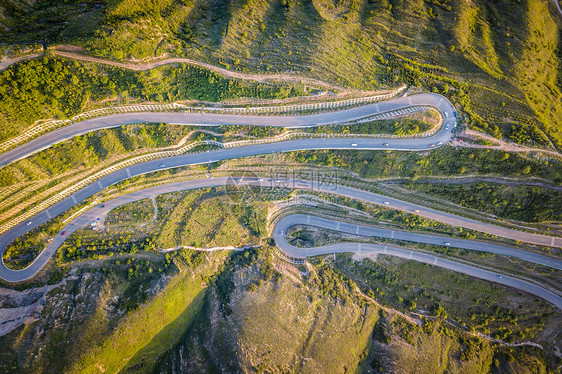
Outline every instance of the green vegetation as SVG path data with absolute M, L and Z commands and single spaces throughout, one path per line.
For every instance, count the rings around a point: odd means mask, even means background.
M 82 264 L 73 271 L 75 275 L 49 293 L 41 313 L 45 316 L 30 326 L 18 328 L 2 338 L 0 367 L 7 372 L 67 371 L 78 372 L 106 371 L 141 372 L 163 371 L 190 367 L 196 372 L 212 368 L 229 371 L 268 370 L 274 368 L 301 371 L 343 372 L 350 367 L 363 372 L 367 366 L 385 371 L 417 367 L 418 372 L 435 372 L 438 359 L 414 360 L 420 353 L 427 357 L 442 357 L 441 346 L 448 346 L 447 361 L 471 373 L 512 367 L 533 370 L 544 370 L 547 359 L 542 352 L 526 347 L 506 347 L 469 335 L 445 320 L 452 316 L 462 325 L 492 334 L 501 339 L 525 339 L 533 336 L 556 316 L 549 306 L 527 295 L 522 295 L 462 276 L 447 274 L 451 282 L 436 282 L 445 276 L 424 265 L 384 259 L 354 263 L 345 255 L 339 255 L 335 265 L 320 260 L 309 268 L 309 277 L 293 279 L 282 274 L 300 274 L 299 270 L 273 256 L 271 247 L 230 253 L 220 252 L 208 254 L 185 249 L 164 255 L 139 253 L 100 262 Z M 372 297 L 403 310 L 428 309 L 432 315 L 422 318 L 422 327 L 391 310 L 373 304 L 356 291 L 356 284 Z M 470 308 L 461 308 L 456 301 L 459 293 L 467 300 L 477 299 Z M 40 347 L 42 352 L 33 360 L 22 359 Z M 37 331 L 45 331 L 40 345 L 36 338 Z M 303 353 L 312 360 L 300 361 Z M 56 327 L 45 328 L 55 321 Z M 525 309 L 516 309 L 524 303 Z
M 312 163 L 316 165 L 345 168 L 357 173 L 362 177 L 369 178 L 402 177 L 417 178 L 423 175 L 446 176 L 454 175 L 491 174 L 520 177 L 522 171 L 527 176 L 535 176 L 552 181 L 557 184 L 562 181 L 562 164 L 557 159 L 539 160 L 501 151 L 446 147 L 441 147 L 428 153 L 403 152 L 389 151 L 384 152 L 364 151 L 345 152 L 339 151 L 305 151 L 289 153 L 284 157 L 300 163 Z
M 73 214 L 76 210 L 80 209 L 80 205 L 75 207 L 30 231 L 24 235 L 19 237 L 7 245 L 2 255 L 2 259 L 7 267 L 15 270 L 25 268 L 34 261 L 36 257 L 48 244 L 53 237 L 58 234 L 63 227 L 65 218 Z
M 280 83 L 257 83 L 234 79 L 229 79 L 205 69 L 183 64 L 162 66 L 148 71 L 136 72 L 90 63 L 81 63 L 69 61 L 54 57 L 44 57 L 40 59 L 21 62 L 0 73 L 0 130 L 0 141 L 15 136 L 31 126 L 36 120 L 54 118 L 67 118 L 83 111 L 89 103 L 111 98 L 115 101 L 126 103 L 131 98 L 139 100 L 162 102 L 170 102 L 178 100 L 220 101 L 242 97 L 273 98 L 284 98 L 305 94 L 302 85 L 291 85 Z
M 148 125 L 129 125 L 113 129 L 105 129 L 89 133 L 55 145 L 25 159 L 9 165 L 0 170 L 0 186 L 7 186 L 13 184 L 38 180 L 48 177 L 56 177 L 61 174 L 71 171 L 84 171 L 98 166 L 101 162 L 114 160 L 121 155 L 145 149 L 158 148 L 174 145 L 190 132 L 191 128 L 179 125 L 157 124 Z
M 256 244 L 256 240 L 265 232 L 265 218 L 266 210 L 260 204 L 251 207 L 234 205 L 227 196 L 208 198 L 218 193 L 212 191 L 208 194 L 198 191 L 190 194 L 171 211 L 164 211 L 162 215 L 165 220 L 157 240 L 159 247 L 166 248 L 180 246 L 208 247 L 223 246 L 238 246 L 252 244 Z
M 491 213 L 499 217 L 527 222 L 562 221 L 562 195 L 555 190 L 539 187 L 512 186 L 492 183 L 480 182 L 472 184 L 452 184 L 448 185 L 417 183 L 411 183 L 403 184 L 404 187 L 456 202 L 461 205 L 480 211 Z
M 432 310 L 434 315 L 444 317 L 445 313 L 467 329 L 481 332 L 510 342 L 535 338 L 549 319 L 555 317 L 557 313 L 551 305 L 539 299 L 515 292 L 508 292 L 502 287 L 443 269 L 415 262 L 379 255 L 376 262 L 366 259 L 361 262 L 355 262 L 347 255 L 341 255 L 337 263 L 338 268 L 367 287 L 365 291 L 385 304 L 404 310 Z M 457 302 L 464 299 L 469 305 Z
M 393 134 L 401 136 L 408 135 L 412 135 L 427 131 L 431 128 L 430 124 L 424 121 L 406 118 L 395 120 L 382 120 L 346 125 L 335 125 L 315 127 L 310 129 L 309 132 L 316 133 L 345 134 Z
M 145 199 L 123 205 L 114 209 L 108 213 L 105 223 L 107 225 L 117 225 L 140 224 L 145 223 L 153 217 L 155 207 L 151 199 Z
M 0 371 L 17 373 L 54 372 L 417 372 L 557 372 L 562 363 L 558 356 L 560 315 L 554 307 L 530 295 L 428 265 L 384 256 L 355 262 L 348 254 L 315 258 L 298 267 L 279 258 L 265 229 L 271 200 L 289 198 L 291 190 L 229 186 L 159 195 L 155 221 L 153 203 L 147 199 L 117 208 L 109 214 L 107 231 L 78 230 L 59 249 L 43 278 L 0 295 L 9 322 L 0 324 Z M 408 84 L 412 92 L 429 91 L 446 95 L 460 112 L 459 123 L 527 146 L 562 149 L 561 40 L 562 22 L 551 1 L 473 0 L 305 0 L 242 0 L 203 2 L 188 0 L 88 0 L 10 1 L 0 4 L 0 52 L 19 56 L 26 45 L 67 43 L 81 47 L 84 54 L 133 63 L 183 56 L 236 71 L 313 77 L 352 89 L 374 90 Z M 201 166 L 163 170 L 122 182 L 102 192 L 106 198 L 143 185 L 233 171 L 254 170 L 261 176 L 273 168 L 310 171 L 308 166 L 343 169 L 344 182 L 360 183 L 352 173 L 368 179 L 397 178 L 404 187 L 502 218 L 530 222 L 539 230 L 555 228 L 561 220 L 562 200 L 557 190 L 489 183 L 445 184 L 418 181 L 421 176 L 497 176 L 540 179 L 557 186 L 562 182 L 561 160 L 537 155 L 445 146 L 426 152 L 304 151 Z M 321 93 L 306 83 L 259 82 L 225 77 L 206 69 L 179 63 L 138 71 L 64 59 L 47 52 L 44 57 L 19 63 L 0 73 L 0 143 L 38 124 L 37 120 L 63 119 L 94 108 L 144 102 L 174 102 L 202 105 L 237 99 L 279 99 Z M 139 123 L 79 136 L 0 169 L 3 222 L 81 179 L 126 158 L 176 144 L 193 131 L 188 141 L 207 139 L 226 141 L 276 136 L 286 129 L 244 126 L 207 128 Z M 335 197 L 330 205 L 289 207 L 298 212 L 344 213 L 350 219 L 392 228 L 445 233 L 455 237 L 484 238 L 482 234 L 396 211 Z M 419 244 L 417 248 L 527 277 L 557 289 L 561 286 L 556 271 L 505 257 Z M 430 129 L 437 119 L 426 113 L 398 120 L 336 125 L 309 130 L 316 133 L 353 133 L 410 135 Z M 25 268 L 62 228 L 62 220 L 79 206 L 11 243 L 3 255 L 7 266 Z M 359 238 L 297 226 L 287 236 L 292 243 L 303 247 Z M 190 247 L 250 247 L 239 251 L 199 252 Z M 384 190 L 391 196 L 400 188 L 382 184 L 366 187 Z M 507 345 L 529 340 L 544 347 Z M 420 195 L 402 191 L 408 200 Z M 332 99 L 330 91 L 318 96 Z
M 265 72 L 293 71 L 347 86 L 370 89 L 402 82 L 447 94 L 461 106 L 471 124 L 495 136 L 507 136 L 514 140 L 542 146 L 561 146 L 561 133 L 554 118 L 562 118 L 562 105 L 559 76 L 560 18 L 552 2 L 527 0 L 515 4 L 510 0 L 489 1 L 475 0 L 459 2 L 413 0 L 400 2 L 385 0 L 331 3 L 323 0 L 300 2 L 287 0 L 271 3 L 253 0 L 248 3 L 199 4 L 191 1 L 159 1 L 143 6 L 127 0 L 112 2 L 101 0 L 85 11 L 77 2 L 59 1 L 29 5 L 20 1 L 13 1 L 2 9 L 0 34 L 7 43 L 33 43 L 43 39 L 47 44 L 62 43 L 78 44 L 97 56 L 120 60 L 147 60 L 168 56 L 185 56 L 235 69 Z

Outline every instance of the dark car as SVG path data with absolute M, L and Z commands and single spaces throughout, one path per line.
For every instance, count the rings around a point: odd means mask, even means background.
M 64 236 L 66 232 L 67 231 L 63 231 L 61 234 L 61 236 Z

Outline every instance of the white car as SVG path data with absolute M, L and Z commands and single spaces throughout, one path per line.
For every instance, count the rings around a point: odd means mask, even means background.
M 357 144 L 356 143 L 352 143 L 351 146 L 353 147 L 357 147 Z
M 450 242 L 445 242 L 444 245 L 449 246 L 450 246 Z
M 389 145 L 389 143 L 384 143 L 384 146 L 388 147 Z
M 160 164 L 159 167 L 161 168 L 165 167 L 165 164 Z
M 389 205 L 389 202 L 388 201 L 384 201 L 385 206 L 386 205 Z
M 31 225 L 32 223 L 33 222 L 29 221 L 25 224 L 27 225 Z

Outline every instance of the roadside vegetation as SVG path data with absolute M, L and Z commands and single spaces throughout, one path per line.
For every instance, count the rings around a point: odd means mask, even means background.
M 391 134 L 400 136 L 413 135 L 425 132 L 429 130 L 433 127 L 429 122 L 422 119 L 417 119 L 418 115 L 413 115 L 403 118 L 399 118 L 392 120 L 379 120 L 346 125 L 333 125 L 313 127 L 307 130 L 308 132 L 316 134 Z
M 445 146 L 428 152 L 410 152 L 388 151 L 384 152 L 366 151 L 347 152 L 334 150 L 306 151 L 293 152 L 282 155 L 288 160 L 309 164 L 342 168 L 352 171 L 364 178 L 378 178 L 399 177 L 416 178 L 429 175 L 437 176 L 468 175 L 496 175 L 516 177 L 526 177 L 535 176 L 558 184 L 562 182 L 562 165 L 558 159 L 537 159 L 518 154 L 501 151 L 450 147 Z
M 151 199 L 144 199 L 129 204 L 123 205 L 114 209 L 107 215 L 105 223 L 107 225 L 128 225 L 143 224 L 148 222 L 152 218 L 155 213 L 155 207 Z
M 376 262 L 369 259 L 358 262 L 353 261 L 349 255 L 341 255 L 336 265 L 353 278 L 361 281 L 366 289 L 366 293 L 387 305 L 392 305 L 401 310 L 424 310 L 425 314 L 443 318 L 449 317 L 468 330 L 475 331 L 509 342 L 534 339 L 544 327 L 546 321 L 557 316 L 555 308 L 542 300 L 515 292 L 506 293 L 503 287 L 433 266 L 381 255 L 377 256 Z M 471 306 L 457 302 L 465 299 Z M 441 282 L 446 278 L 448 282 Z
M 77 44 L 95 56 L 124 61 L 146 61 L 173 56 L 188 57 L 222 66 L 229 69 L 257 72 L 293 72 L 356 88 L 371 89 L 403 82 L 447 95 L 460 106 L 472 126 L 497 137 L 505 137 L 526 144 L 560 149 L 562 133 L 553 119 L 562 117 L 562 104 L 559 79 L 560 17 L 551 1 L 524 1 L 515 5 L 508 0 L 494 2 L 475 0 L 459 2 L 423 1 L 396 2 L 384 0 L 331 4 L 323 0 L 308 2 L 285 1 L 270 3 L 253 0 L 248 3 L 201 4 L 193 2 L 158 2 L 146 7 L 126 1 L 111 2 L 101 1 L 87 11 L 75 3 L 64 3 L 65 15 L 58 16 L 63 2 L 29 5 L 14 0 L 4 11 L 2 38 L 11 44 L 32 43 L 42 39 L 48 46 L 58 43 Z
M 473 209 L 493 214 L 499 217 L 509 219 L 526 222 L 541 222 L 562 221 L 562 194 L 557 190 L 536 186 L 529 187 L 521 186 L 513 186 L 493 183 L 479 182 L 480 183 L 457 184 L 402 183 L 401 186 L 412 190 L 439 197 Z
M 447 346 L 447 363 L 468 371 L 515 370 L 543 371 L 557 366 L 556 358 L 533 346 L 510 347 L 472 333 L 472 329 L 488 331 L 499 339 L 536 338 L 537 331 L 557 321 L 547 306 L 527 296 L 501 290 L 497 287 L 453 274 L 453 282 L 433 284 L 438 274 L 428 267 L 388 260 L 354 262 L 346 255 L 338 255 L 336 263 L 320 258 L 312 260 L 312 265 L 297 267 L 278 259 L 269 246 L 238 252 L 199 253 L 185 249 L 164 255 L 118 258 L 96 263 L 83 263 L 71 270 L 71 276 L 47 295 L 42 313 L 45 317 L 26 327 L 22 326 L 2 337 L 0 366 L 7 372 L 46 371 L 90 372 L 100 367 L 109 372 L 117 371 L 143 373 L 189 368 L 195 373 L 210 367 L 226 371 L 263 370 L 277 369 L 303 371 L 344 372 L 347 367 L 359 371 L 372 370 L 384 372 L 410 368 L 421 373 L 434 373 L 440 366 L 441 346 Z M 461 311 L 451 300 L 460 292 L 467 300 L 478 299 L 476 306 Z M 512 303 L 525 303 L 526 311 L 514 318 Z M 39 352 L 33 361 L 22 358 L 32 353 Z M 65 312 L 76 300 L 84 300 L 71 308 L 75 313 Z M 40 344 L 36 338 L 37 331 L 45 331 Z M 421 362 L 415 358 L 421 354 L 429 358 Z M 311 360 L 300 360 L 303 351 Z M 162 274 L 150 269 L 163 268 Z M 453 321 L 461 313 L 459 324 Z M 398 294 L 407 296 L 400 301 Z M 388 301 L 392 307 L 383 306 Z
M 70 61 L 56 57 L 47 56 L 39 59 L 21 62 L 0 73 L 0 141 L 13 137 L 33 125 L 35 121 L 53 118 L 65 119 L 88 109 L 108 105 L 126 104 L 132 101 L 167 102 L 180 101 L 194 101 L 215 102 L 244 97 L 252 97 L 264 99 L 275 99 L 306 95 L 303 85 L 279 83 L 259 83 L 227 78 L 206 69 L 183 64 L 168 65 L 141 72 L 134 72 L 122 69 L 89 63 Z

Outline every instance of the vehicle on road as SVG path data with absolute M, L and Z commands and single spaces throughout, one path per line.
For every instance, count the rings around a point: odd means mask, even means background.
M 501 279 L 503 277 L 500 275 L 496 275 L 496 279 L 497 278 Z
M 438 142 L 437 145 L 440 146 L 444 143 L 441 142 Z
M 105 204 L 101 204 L 103 205 L 100 205 L 100 208 L 105 208 Z
M 389 202 L 388 201 L 384 201 L 385 206 L 386 205 L 389 205 Z
M 353 147 L 357 147 L 357 144 L 356 143 L 352 143 L 351 146 Z
M 445 115 L 448 119 L 449 115 L 448 112 L 445 112 Z
M 449 125 L 446 125 L 446 129 L 448 130 L 449 129 Z
M 28 226 L 32 224 L 31 220 L 30 222 L 29 220 L 26 224 L 27 226 L 28 224 Z
M 450 246 L 450 242 L 445 242 L 444 245 L 449 246 Z
M 384 146 L 388 147 L 389 145 L 389 143 L 384 143 Z
M 160 168 L 165 167 L 165 164 L 160 164 L 159 166 Z
M 412 210 L 417 213 L 421 212 L 417 209 Z
M 61 234 L 61 236 L 64 236 L 66 232 L 67 231 L 63 231 Z
M 429 147 L 431 148 L 435 147 L 435 144 L 430 144 Z

